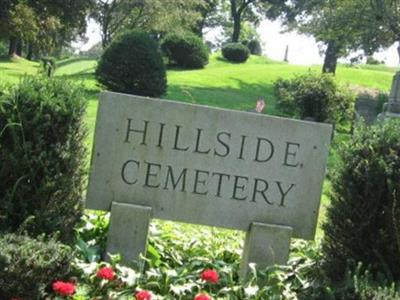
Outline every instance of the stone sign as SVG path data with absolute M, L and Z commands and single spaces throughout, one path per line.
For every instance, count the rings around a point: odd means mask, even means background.
M 107 250 L 112 253 L 120 252 L 126 260 L 137 259 L 139 254 L 145 252 L 149 220 L 154 218 L 229 228 L 247 232 L 243 264 L 244 271 L 249 261 L 264 265 L 286 262 L 291 237 L 313 239 L 315 232 L 326 162 L 332 127 L 327 124 L 306 122 L 250 113 L 106 92 L 100 96 L 86 207 L 90 209 L 111 211 L 111 219 Z

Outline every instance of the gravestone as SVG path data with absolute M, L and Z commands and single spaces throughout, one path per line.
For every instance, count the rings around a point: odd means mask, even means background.
M 378 117 L 380 118 L 395 117 L 400 117 L 400 72 L 398 72 L 394 75 L 393 79 L 390 93 L 389 97 L 389 101 L 384 105 L 382 114 Z
M 103 92 L 100 98 L 97 117 L 86 208 L 111 212 L 110 227 L 106 250 L 111 253 L 120 253 L 125 261 L 138 260 L 140 253 L 145 254 L 149 222 L 153 218 L 228 228 L 247 232 L 242 263 L 242 274 L 245 274 L 249 263 L 255 263 L 262 267 L 273 264 L 285 264 L 288 258 L 290 238 L 314 239 L 326 162 L 332 127 L 327 124 L 300 121 L 243 112 L 114 93 Z

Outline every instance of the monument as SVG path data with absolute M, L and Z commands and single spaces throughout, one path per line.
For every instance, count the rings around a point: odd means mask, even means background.
M 107 252 L 120 253 L 125 261 L 137 260 L 146 250 L 149 222 L 153 218 L 213 226 L 245 231 L 246 237 L 242 263 L 242 274 L 245 274 L 249 263 L 255 263 L 262 267 L 273 264 L 286 264 L 291 237 L 309 239 L 314 238 L 332 127 L 327 124 L 300 121 L 250 113 L 114 93 L 104 92 L 100 98 L 97 117 L 86 207 L 90 209 L 111 211 L 110 225 L 107 244 Z
M 383 111 L 380 117 L 378 118 L 395 117 L 400 117 L 400 72 L 398 72 L 394 75 L 393 79 L 390 93 L 388 102 L 384 104 Z

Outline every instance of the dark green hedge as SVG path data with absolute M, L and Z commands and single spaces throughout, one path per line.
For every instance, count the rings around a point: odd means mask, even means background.
M 146 96 L 158 97 L 164 94 L 167 88 L 167 82 L 165 66 L 163 60 L 161 51 L 158 44 L 148 33 L 141 31 L 128 31 L 117 37 L 105 50 L 99 61 L 95 74 L 98 81 L 111 91 Z
M 44 299 L 44 294 L 54 281 L 67 278 L 70 272 L 70 264 L 73 257 L 71 248 L 61 244 L 54 239 L 45 240 L 41 237 L 37 239 L 33 239 L 26 236 L 21 236 L 13 234 L 8 234 L 0 237 L 0 299 L 29 299 L 33 300 L 40 299 Z
M 80 88 L 64 80 L 47 79 L 44 77 L 26 78 L 14 87 L 4 90 L 0 98 L 0 231 L 12 231 L 23 230 L 34 236 L 42 233 L 51 234 L 59 231 L 61 241 L 70 242 L 73 237 L 73 227 L 79 221 L 82 211 L 82 203 L 86 153 L 84 146 L 86 131 L 84 127 L 84 119 L 86 103 Z
M 332 177 L 331 205 L 328 209 L 326 222 L 323 227 L 324 231 L 323 249 L 326 271 L 333 279 L 338 280 L 342 278 L 346 270 L 354 268 L 357 262 L 362 262 L 364 266 L 369 266 L 375 274 L 382 273 L 391 281 L 400 281 L 400 137 L 400 124 L 398 119 L 371 127 L 361 126 L 357 127 L 353 138 L 343 145 L 340 152 L 341 158 L 337 165 Z
M 341 124 L 346 123 L 352 119 L 354 111 L 354 95 L 347 89 L 338 85 L 333 76 L 326 74 L 318 74 L 310 72 L 310 73 L 296 76 L 290 79 L 278 79 L 274 84 L 274 94 L 277 100 L 277 107 L 284 115 L 303 119 L 307 118 L 311 118 L 318 122 L 323 122 L 328 121 Z
M 222 53 L 223 57 L 229 61 L 236 62 L 246 62 L 250 55 L 250 51 L 248 47 L 240 43 L 227 43 L 222 49 Z
M 184 68 L 192 69 L 196 69 L 203 68 L 207 64 L 209 60 L 209 52 L 206 46 L 201 38 L 190 32 L 184 33 L 174 33 L 167 35 L 163 41 L 162 45 L 162 49 L 164 53 L 168 58 L 171 63 Z

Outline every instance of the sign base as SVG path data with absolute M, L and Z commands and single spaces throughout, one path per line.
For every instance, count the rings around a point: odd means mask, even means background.
M 288 258 L 291 238 L 293 229 L 287 226 L 265 224 L 256 222 L 253 222 L 250 226 L 250 228 L 246 235 L 245 243 L 242 257 L 240 274 L 242 278 L 246 277 L 249 269 L 249 263 L 255 263 L 258 267 L 263 268 L 276 264 L 286 264 Z
M 107 242 L 107 253 L 115 254 L 120 253 L 122 260 L 125 264 L 135 261 L 139 261 L 140 255 L 146 254 L 148 232 L 152 209 L 149 207 L 117 202 L 113 202 L 111 209 L 110 225 Z M 240 274 L 242 278 L 246 277 L 249 270 L 249 263 L 255 263 L 258 267 L 263 268 L 276 264 L 286 264 L 288 257 L 293 228 L 287 226 L 275 225 L 252 222 L 246 236 L 241 265 Z
M 106 252 L 113 254 L 121 253 L 122 261 L 126 263 L 140 260 L 139 259 L 141 254 L 145 255 L 146 251 L 148 233 L 151 214 L 152 209 L 149 207 L 116 202 L 112 202 L 110 221 L 110 225 L 108 235 Z

